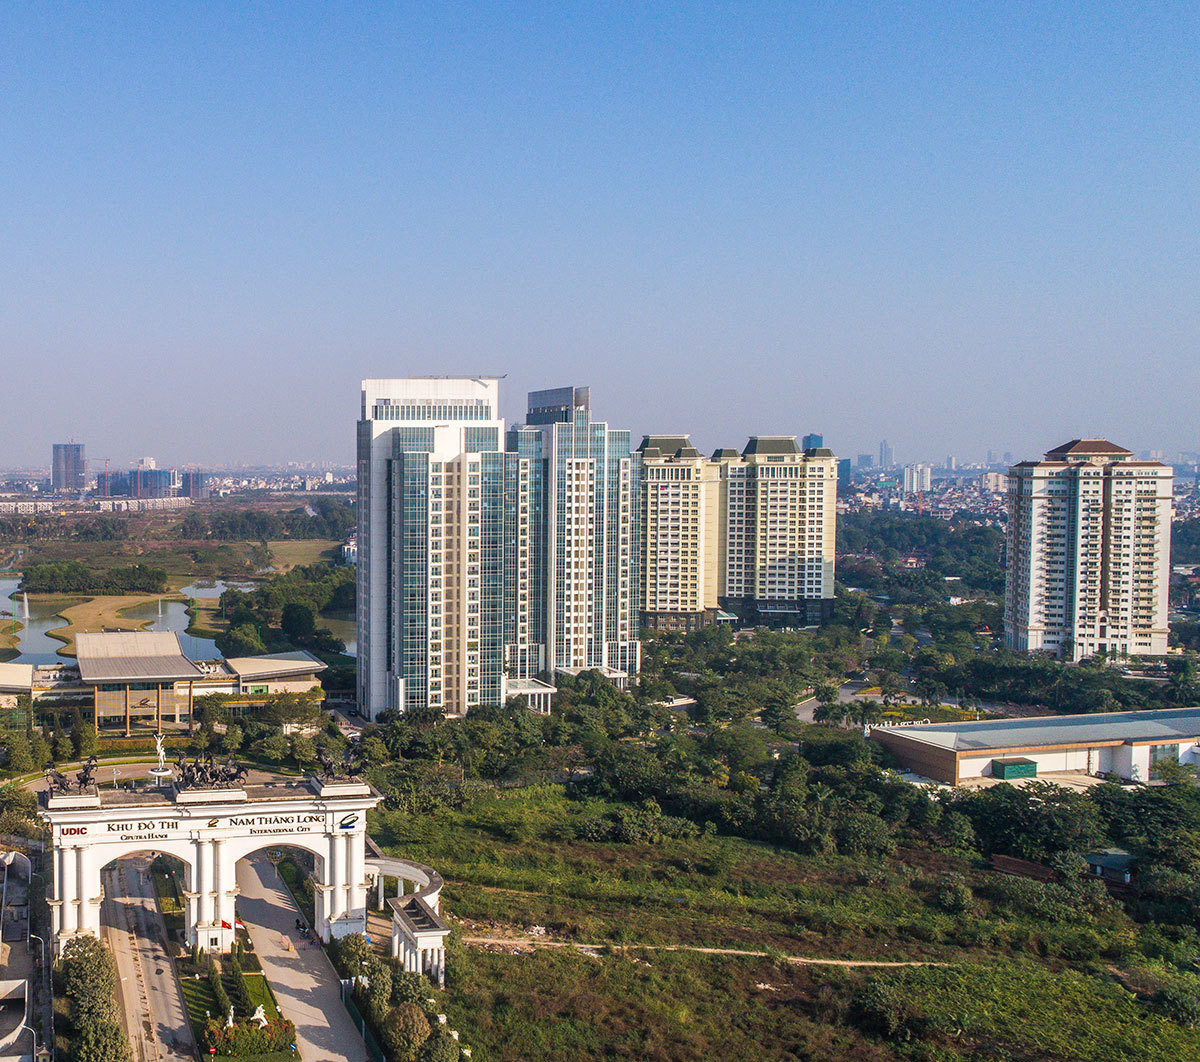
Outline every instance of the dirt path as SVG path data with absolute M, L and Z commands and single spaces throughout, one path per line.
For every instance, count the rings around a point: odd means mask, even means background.
M 929 966 L 946 966 L 950 963 L 917 960 L 905 961 L 857 960 L 778 955 L 765 951 L 683 945 L 641 945 L 589 944 L 539 938 L 483 937 L 463 936 L 463 943 L 477 947 L 498 947 L 512 949 L 527 948 L 571 948 L 596 955 L 605 948 L 611 951 L 684 951 L 701 954 L 767 958 L 777 958 L 781 961 L 797 965 L 833 966 L 847 968 L 865 967 L 872 968 L 895 968 Z

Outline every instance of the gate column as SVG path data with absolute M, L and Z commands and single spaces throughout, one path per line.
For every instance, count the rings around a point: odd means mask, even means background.
M 59 898 L 61 902 L 61 933 L 70 934 L 76 931 L 79 925 L 76 901 L 77 871 L 77 848 L 73 846 L 66 846 L 61 849 L 59 887 Z
M 347 910 L 356 916 L 361 912 L 364 919 L 364 932 L 365 930 L 366 902 L 365 833 L 357 831 L 346 836 L 348 880 Z
M 78 917 L 78 930 L 99 937 L 99 903 L 100 885 L 94 864 L 95 856 L 90 847 L 82 846 L 76 851 L 77 863 L 77 886 L 79 906 Z
M 346 883 L 345 846 L 342 837 L 336 833 L 330 836 L 330 856 L 329 860 L 330 872 L 330 903 L 329 918 L 331 923 L 344 916 L 346 909 Z
M 196 884 L 197 900 L 197 927 L 202 930 L 210 928 L 213 920 L 212 898 L 212 872 L 211 863 L 212 849 L 207 839 L 201 839 L 196 841 L 196 856 L 197 878 Z M 201 937 L 203 946 L 207 946 L 208 937 Z

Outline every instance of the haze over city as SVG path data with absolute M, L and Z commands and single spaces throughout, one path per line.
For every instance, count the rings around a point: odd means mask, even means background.
M 597 415 L 631 431 L 690 431 L 699 447 L 740 446 L 750 433 L 819 431 L 840 456 L 872 451 L 887 437 L 901 460 L 980 459 L 988 448 L 1026 458 L 1078 435 L 1111 437 L 1136 450 L 1197 449 L 1191 398 L 1200 383 L 1197 232 L 1197 13 L 1190 4 L 1042 10 L 978 5 L 630 5 L 535 9 L 512 5 L 222 5 L 171 11 L 155 6 L 7 7 L 0 16 L 0 189 L 7 203 L 0 229 L 0 340 L 6 393 L 23 399 L 0 423 L 0 449 L 9 464 L 45 465 L 52 440 L 85 440 L 92 461 L 152 453 L 169 462 L 352 460 L 360 379 L 443 373 L 504 374 L 501 413 L 519 421 L 527 389 L 590 383 Z

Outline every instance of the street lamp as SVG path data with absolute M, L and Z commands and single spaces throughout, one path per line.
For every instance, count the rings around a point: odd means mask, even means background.
M 27 932 L 27 938 L 37 940 L 40 946 L 41 962 L 46 981 L 46 1000 L 49 1004 L 52 1014 L 52 993 L 50 969 L 46 961 L 46 944 L 42 936 Z M 53 1059 L 53 1037 L 49 1042 L 49 1054 Z M 33 1055 L 37 1056 L 36 1045 L 36 1033 L 35 1038 L 35 1050 Z M 43 1010 L 47 1009 L 44 1004 Z

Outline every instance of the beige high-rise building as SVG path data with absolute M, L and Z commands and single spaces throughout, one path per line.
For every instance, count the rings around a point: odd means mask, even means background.
M 1135 461 L 1131 452 L 1102 439 L 1075 439 L 1048 452 L 1042 462 L 1024 461 L 1009 470 L 1005 625 L 1006 643 L 1015 650 L 1046 650 L 1077 660 L 1096 654 L 1147 656 L 1167 653 L 1173 469 L 1156 461 Z
M 647 435 L 639 448 L 642 460 L 641 517 L 642 542 L 641 611 L 643 627 L 660 630 L 695 630 L 715 620 L 718 607 L 720 516 L 720 468 L 693 447 L 687 435 Z
M 712 458 L 719 468 L 721 533 L 718 560 L 718 592 L 722 606 L 746 622 L 792 626 L 810 625 L 827 621 L 832 613 L 834 589 L 837 478 L 837 458 L 826 448 L 802 450 L 791 436 L 753 436 L 741 454 L 731 449 L 717 449 Z

